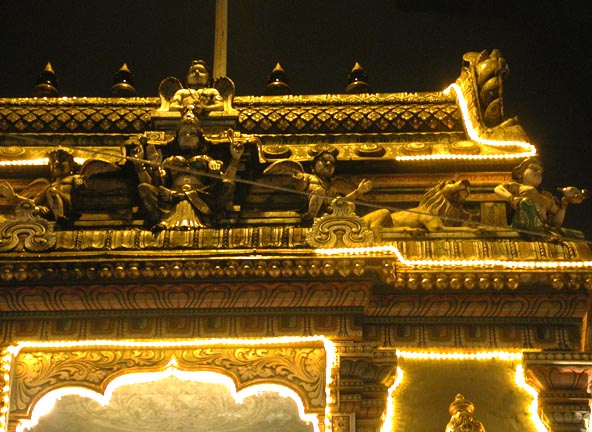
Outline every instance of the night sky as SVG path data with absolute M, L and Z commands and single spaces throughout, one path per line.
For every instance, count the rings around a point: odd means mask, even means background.
M 544 187 L 552 191 L 557 186 L 575 185 L 592 189 L 592 154 L 589 137 L 592 109 L 592 51 L 588 43 L 592 38 L 592 8 L 587 0 L 552 1 L 538 0 L 394 0 L 388 1 L 356 0 L 229 0 L 228 74 L 235 82 L 238 95 L 262 95 L 272 67 L 279 61 L 289 76 L 292 92 L 296 94 L 341 93 L 347 84 L 347 75 L 357 60 L 365 68 L 373 91 L 381 93 L 435 91 L 442 90 L 459 75 L 463 52 L 499 48 L 507 61 L 511 72 L 503 90 L 507 117 L 517 116 L 545 162 Z M 69 1 L 5 0 L 0 3 L 0 97 L 26 97 L 46 63 L 51 62 L 58 76 L 61 94 L 67 96 L 108 96 L 114 73 L 125 61 L 135 74 L 135 86 L 140 96 L 156 96 L 159 81 L 166 76 L 183 77 L 192 58 L 202 58 L 212 64 L 215 0 L 139 0 Z M 570 208 L 564 226 L 586 230 L 588 239 L 592 238 L 592 200 Z

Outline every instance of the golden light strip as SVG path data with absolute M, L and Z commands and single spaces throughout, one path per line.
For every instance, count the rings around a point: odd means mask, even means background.
M 411 260 L 404 257 L 396 246 L 383 246 L 356 248 L 347 248 L 315 249 L 316 254 L 325 256 L 344 255 L 354 256 L 359 255 L 370 256 L 384 254 L 390 254 L 395 255 L 398 261 L 407 266 L 414 267 L 473 268 L 527 269 L 539 269 L 543 270 L 560 269 L 577 269 L 592 268 L 592 261 L 536 261 L 528 260 L 524 261 L 492 259 L 480 260 L 441 260 L 427 259 Z
M 49 164 L 49 160 L 46 156 L 45 158 L 41 158 L 25 160 L 1 161 L 0 162 L 0 166 L 44 166 Z M 74 161 L 79 164 L 83 164 L 86 160 L 85 158 L 75 157 Z
M 538 393 L 532 386 L 528 385 L 525 379 L 525 375 L 524 370 L 521 364 L 517 366 L 515 377 L 515 381 L 519 387 L 525 391 L 533 398 L 532 402 L 529 407 L 531 418 L 535 425 L 537 432 L 548 432 L 548 430 L 540 418 L 538 412 Z
M 440 351 L 413 351 L 397 350 L 397 358 L 416 360 L 450 360 L 461 361 L 476 360 L 480 361 L 491 360 L 516 361 L 522 361 L 522 352 L 516 351 L 476 351 L 472 352 L 468 351 L 456 351 L 452 352 Z
M 196 347 L 218 345 L 231 345 L 254 346 L 311 342 L 322 342 L 325 350 L 326 360 L 326 375 L 325 392 L 326 396 L 325 413 L 325 431 L 331 432 L 330 415 L 330 406 L 334 401 L 330 389 L 332 383 L 333 369 L 337 363 L 337 356 L 334 343 L 324 336 L 312 336 L 308 337 L 281 337 L 258 339 L 225 339 L 153 341 L 126 340 L 56 341 L 51 342 L 23 341 L 7 348 L 8 354 L 4 356 L 2 365 L 6 384 L 3 390 L 3 396 L 6 403 L 3 417 L 4 421 L 0 423 L 0 432 L 6 432 L 8 415 L 10 384 L 10 364 L 22 349 L 91 348 L 105 347 L 134 348 L 163 348 Z M 178 370 L 176 361 L 173 357 L 163 372 L 135 373 L 121 376 L 113 380 L 107 387 L 104 395 L 80 387 L 67 387 L 53 391 L 44 396 L 35 406 L 31 419 L 21 421 L 16 432 L 22 432 L 38 423 L 40 417 L 51 411 L 56 401 L 65 395 L 75 394 L 92 399 L 103 405 L 107 405 L 114 390 L 120 386 L 137 382 L 155 381 L 171 375 L 184 379 L 190 379 L 199 381 L 208 379 L 208 373 L 198 371 L 192 372 Z M 300 417 L 303 421 L 312 423 L 316 432 L 320 431 L 317 414 L 305 414 L 303 404 L 300 398 L 294 391 L 276 384 L 260 384 L 248 387 L 237 393 L 234 384 L 230 378 L 217 374 L 215 382 L 224 381 L 238 404 L 250 396 L 270 391 L 291 399 L 296 403 Z
M 2 399 L 2 407 L 0 411 L 0 431 L 5 432 L 8 426 L 8 418 L 10 403 L 10 387 L 11 383 L 10 381 L 11 377 L 10 375 L 11 365 L 13 360 L 13 356 L 8 350 L 7 353 L 2 357 L 1 361 L 0 372 L 2 375 L 4 382 L 1 395 Z
M 394 426 L 393 421 L 395 417 L 395 405 L 393 393 L 401 383 L 403 379 L 403 372 L 401 368 L 397 366 L 396 378 L 394 383 L 390 386 L 388 390 L 387 401 L 387 406 L 385 412 L 383 416 L 383 423 L 380 432 L 391 432 L 394 430 Z
M 453 83 L 442 92 L 446 95 L 449 95 L 451 91 L 454 91 L 460 109 L 466 132 L 471 140 L 486 145 L 494 147 L 520 147 L 523 151 L 519 153 L 507 154 L 486 155 L 482 154 L 468 155 L 439 154 L 407 156 L 397 156 L 396 160 L 400 161 L 451 160 L 498 160 L 521 159 L 536 154 L 536 148 L 530 143 L 519 141 L 505 141 L 482 138 L 478 133 L 471 120 L 467 102 L 462 92 L 461 88 L 457 84 Z

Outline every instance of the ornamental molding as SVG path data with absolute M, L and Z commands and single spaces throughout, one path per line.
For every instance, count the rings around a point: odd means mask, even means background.
M 582 319 L 586 316 L 589 300 L 589 295 L 583 293 L 563 294 L 558 293 L 551 296 L 542 296 L 534 294 L 519 294 L 507 295 L 482 293 L 469 295 L 457 293 L 449 294 L 442 293 L 437 295 L 433 294 L 400 295 L 385 295 L 374 297 L 365 311 L 368 318 L 385 318 L 389 317 L 406 318 L 434 318 L 439 317 L 456 318 L 475 318 L 479 320 L 486 318 L 502 319 L 523 318 L 551 319 L 564 318 Z
M 250 133 L 306 133 L 407 132 L 462 131 L 462 122 L 455 98 L 439 92 L 429 93 L 403 93 L 372 95 L 328 95 L 261 97 L 235 97 L 233 104 L 239 113 L 239 130 Z M 124 99 L 102 98 L 20 98 L 16 99 L 0 99 L 0 131 L 15 133 L 63 132 L 70 133 L 117 133 L 140 132 L 150 127 L 150 114 L 158 108 L 159 100 L 155 98 L 132 98 Z
M 184 310 L 214 310 L 218 309 L 238 310 L 307 308 L 364 308 L 369 302 L 371 283 L 366 281 L 335 281 L 316 282 L 284 281 L 273 283 L 261 283 L 245 282 L 237 283 L 221 282 L 179 283 L 105 284 L 46 286 L 24 286 L 14 289 L 0 290 L 0 313 L 5 312 L 115 311 Z
M 241 310 L 224 313 L 212 310 L 193 311 L 185 313 L 170 311 L 141 311 L 126 314 L 120 311 L 99 313 L 88 311 L 77 313 L 47 314 L 40 319 L 40 315 L 28 314 L 16 319 L 0 320 L 0 327 L 3 343 L 7 344 L 15 340 L 72 341 L 106 339 L 137 339 L 220 338 L 258 338 L 288 336 L 299 337 L 309 337 L 316 334 L 322 334 L 335 340 L 362 339 L 362 328 L 351 311 L 303 310 L 298 309 L 298 315 L 294 314 L 295 308 L 289 310 L 256 311 L 250 310 Z

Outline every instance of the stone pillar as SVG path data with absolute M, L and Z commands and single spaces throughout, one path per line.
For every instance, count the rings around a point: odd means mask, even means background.
M 590 414 L 590 379 L 592 375 L 592 353 L 581 353 L 546 352 L 542 353 L 524 353 L 524 365 L 527 382 L 538 391 L 539 415 L 551 432 L 586 432 Z
M 387 407 L 388 389 L 394 383 L 396 376 L 396 352 L 392 349 L 383 349 L 372 343 L 341 343 L 336 346 L 339 359 L 339 369 L 336 388 L 337 399 L 332 418 L 333 430 L 357 432 L 379 432 L 383 421 L 382 417 Z

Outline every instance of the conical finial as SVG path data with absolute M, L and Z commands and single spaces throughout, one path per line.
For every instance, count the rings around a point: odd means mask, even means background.
M 351 94 L 370 93 L 370 88 L 368 84 L 368 77 L 365 71 L 357 61 L 348 76 L 348 83 L 344 93 Z
M 279 62 L 278 62 L 272 71 L 268 79 L 268 82 L 265 93 L 267 95 L 286 95 L 291 93 L 288 83 L 289 83 L 288 77 L 286 73 L 282 67 Z
M 58 81 L 55 73 L 50 62 L 48 62 L 44 69 L 39 76 L 37 80 L 35 85 L 32 90 L 32 97 L 59 97 Z
M 446 432 L 486 432 L 482 423 L 473 415 L 474 411 L 474 404 L 466 400 L 462 394 L 457 394 L 454 401 L 449 405 L 449 411 L 451 418 L 446 428 Z
M 125 62 L 121 67 L 114 75 L 113 80 L 113 84 L 111 88 L 111 97 L 133 97 L 137 95 L 136 91 L 133 85 L 134 83 L 134 75 L 128 67 Z

